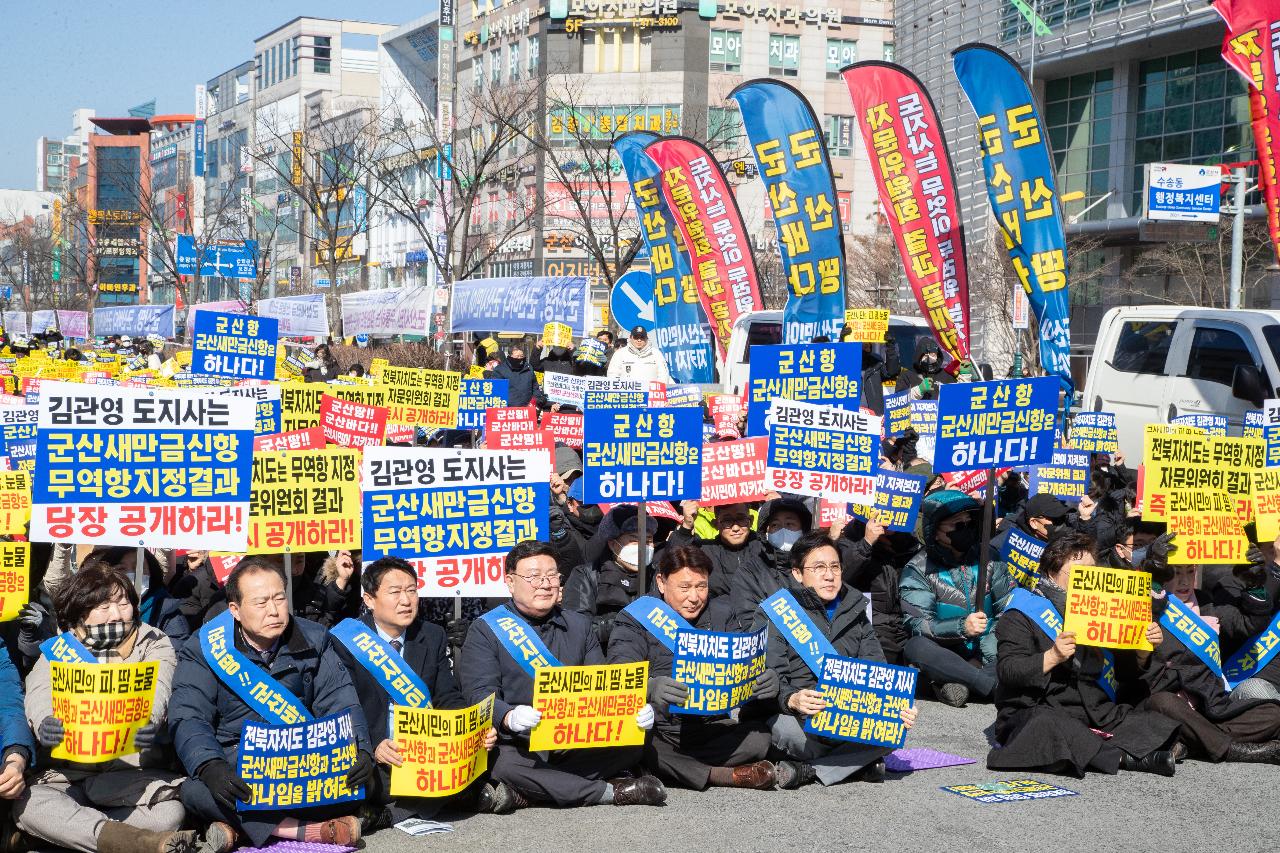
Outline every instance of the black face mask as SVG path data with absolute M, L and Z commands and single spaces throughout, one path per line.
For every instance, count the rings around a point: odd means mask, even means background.
M 510 367 L 515 370 L 523 369 L 525 365 L 525 359 L 521 358 L 508 358 L 508 362 Z
M 962 555 L 966 554 L 979 542 L 979 534 L 977 526 L 972 524 L 968 524 L 955 528 L 949 535 L 950 545 L 957 552 Z
M 589 525 L 597 525 L 602 521 L 604 513 L 598 505 L 581 505 L 578 509 L 578 516 L 581 521 Z

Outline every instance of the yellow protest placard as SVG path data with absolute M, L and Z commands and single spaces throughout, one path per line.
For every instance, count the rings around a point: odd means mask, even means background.
M 31 475 L 24 471 L 0 472 L 0 535 L 24 535 L 31 515 Z
M 0 546 L 0 622 L 12 620 L 29 601 L 30 569 L 30 542 L 2 542 Z
M 82 763 L 101 763 L 135 752 L 134 735 L 150 718 L 159 666 L 157 661 L 120 664 L 87 664 L 52 661 L 50 665 L 53 714 L 64 723 L 65 735 L 63 742 L 52 750 L 52 757 Z
M 637 726 L 635 718 L 644 703 L 649 662 L 608 665 L 547 667 L 536 670 L 532 705 L 542 713 L 542 719 L 531 732 L 530 751 L 561 750 L 611 746 L 633 746 L 643 744 L 645 733 Z
M 544 347 L 561 347 L 568 348 L 573 346 L 574 342 L 573 330 L 569 325 L 557 322 L 549 322 L 544 325 L 542 336 Z
M 370 364 L 369 375 L 380 380 L 385 369 L 390 363 L 388 359 L 382 358 L 373 358 Z
M 1247 563 L 1248 539 L 1239 518 L 1229 503 L 1224 508 L 1191 512 L 1170 512 L 1168 520 L 1168 530 L 1177 534 L 1169 559 L 1170 565 L 1206 565 Z
M 1258 541 L 1262 543 L 1274 542 L 1280 535 L 1280 468 L 1264 468 L 1252 472 L 1252 496 L 1254 516 L 1256 521 Z
M 1261 439 L 1229 438 L 1209 435 L 1199 428 L 1150 424 L 1144 430 L 1144 469 L 1141 498 L 1142 518 L 1149 521 L 1167 521 L 1174 515 L 1231 510 L 1243 524 L 1251 519 L 1253 508 L 1252 493 L 1252 471 L 1262 470 L 1265 445 Z
M 383 380 L 387 387 L 388 422 L 431 428 L 451 429 L 456 426 L 461 384 L 461 373 L 394 366 L 389 366 L 383 370 Z
M 484 368 L 478 365 L 473 365 L 468 369 L 467 378 L 480 379 L 484 379 Z
M 845 323 L 851 327 L 851 331 L 841 339 L 845 342 L 870 343 L 883 343 L 888 329 L 890 313 L 889 309 L 859 308 L 851 308 L 845 310 Z
M 323 383 L 281 382 L 280 386 L 281 390 L 281 432 L 289 432 L 319 425 L 319 409 L 322 397 L 329 388 Z
M 249 517 L 248 554 L 267 554 L 305 550 L 339 550 L 361 548 L 360 450 L 335 447 L 301 453 L 284 451 L 254 452 Z
M 1145 632 L 1151 621 L 1151 577 L 1149 573 L 1098 566 L 1074 565 L 1072 569 L 1067 592 L 1067 608 L 1064 632 L 1075 632 L 1077 644 L 1119 649 L 1136 649 L 1150 651 L 1152 647 L 1145 638 Z
M 483 745 L 486 734 L 492 726 L 494 694 L 478 704 L 461 710 L 442 710 L 393 705 L 392 735 L 404 764 L 391 770 L 391 796 L 432 797 L 449 796 L 466 788 L 487 771 L 488 754 Z

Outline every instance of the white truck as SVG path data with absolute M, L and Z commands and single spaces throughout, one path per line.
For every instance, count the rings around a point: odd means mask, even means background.
M 1080 403 L 1081 410 L 1113 412 L 1116 416 L 1120 447 L 1132 467 L 1142 459 L 1143 427 L 1149 423 L 1165 423 L 1183 414 L 1225 414 L 1229 421 L 1229 434 L 1240 435 L 1245 411 L 1261 408 L 1265 399 L 1280 397 L 1280 311 L 1219 309 L 1178 306 L 1135 306 L 1113 308 L 1103 316 Z
M 774 345 L 782 343 L 783 310 L 760 310 L 746 313 L 738 317 L 733 328 L 724 366 L 721 370 L 720 392 L 737 396 L 741 394 L 749 379 L 750 346 L 759 345 Z M 890 331 L 897 343 L 903 365 L 909 365 L 914 358 L 917 339 L 921 337 L 932 338 L 932 333 L 924 318 L 890 316 Z M 883 344 L 874 348 L 882 354 Z

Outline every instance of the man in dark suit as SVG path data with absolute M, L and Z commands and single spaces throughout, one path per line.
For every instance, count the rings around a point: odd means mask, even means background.
M 389 724 L 392 704 L 426 706 L 443 709 L 459 709 L 466 705 L 452 670 L 445 631 L 434 623 L 418 620 L 419 603 L 417 574 L 411 564 L 401 558 L 383 557 L 362 571 L 361 584 L 366 612 L 358 619 L 349 619 L 332 629 L 340 652 L 352 676 L 368 726 L 379 773 L 370 786 L 367 802 L 374 810 L 373 823 L 366 831 L 409 817 L 472 804 L 477 790 L 483 792 L 484 786 L 472 786 L 460 794 L 436 799 L 402 798 L 393 801 L 390 795 L 390 769 L 404 764 Z M 411 677 L 401 681 L 398 689 L 387 673 L 398 668 Z M 486 738 L 485 749 L 492 749 L 497 739 L 497 731 L 491 729 Z

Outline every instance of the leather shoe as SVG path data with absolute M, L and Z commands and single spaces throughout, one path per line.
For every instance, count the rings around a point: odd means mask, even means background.
M 524 808 L 529 805 L 528 800 L 518 791 L 505 783 L 494 784 L 490 783 L 483 787 L 475 803 L 475 812 L 480 813 L 489 813 L 499 815 L 508 814 L 520 808 Z
M 876 783 L 883 783 L 885 780 L 886 769 L 884 759 L 880 758 L 865 767 L 856 775 L 858 779 L 865 782 Z
M 1175 776 L 1176 764 L 1173 752 L 1166 750 L 1158 750 L 1141 759 L 1136 759 L 1126 753 L 1122 758 L 1121 768 L 1130 771 L 1148 773 L 1169 777 Z
M 777 778 L 774 766 L 771 762 L 764 760 L 739 766 L 732 768 L 733 787 L 750 789 L 769 790 L 774 788 Z
M 776 774 L 778 782 L 778 788 L 782 790 L 793 790 L 812 783 L 817 780 L 816 770 L 809 764 L 805 762 L 789 760 L 779 761 L 776 767 Z
M 1251 743 L 1231 742 L 1223 760 L 1228 762 L 1280 764 L 1280 741 L 1273 740 L 1261 743 Z
M 658 779 L 649 775 L 644 775 L 634 778 L 622 778 L 611 780 L 614 790 L 613 804 L 618 806 L 635 805 L 648 805 L 659 806 L 665 804 L 667 796 L 666 789 Z

